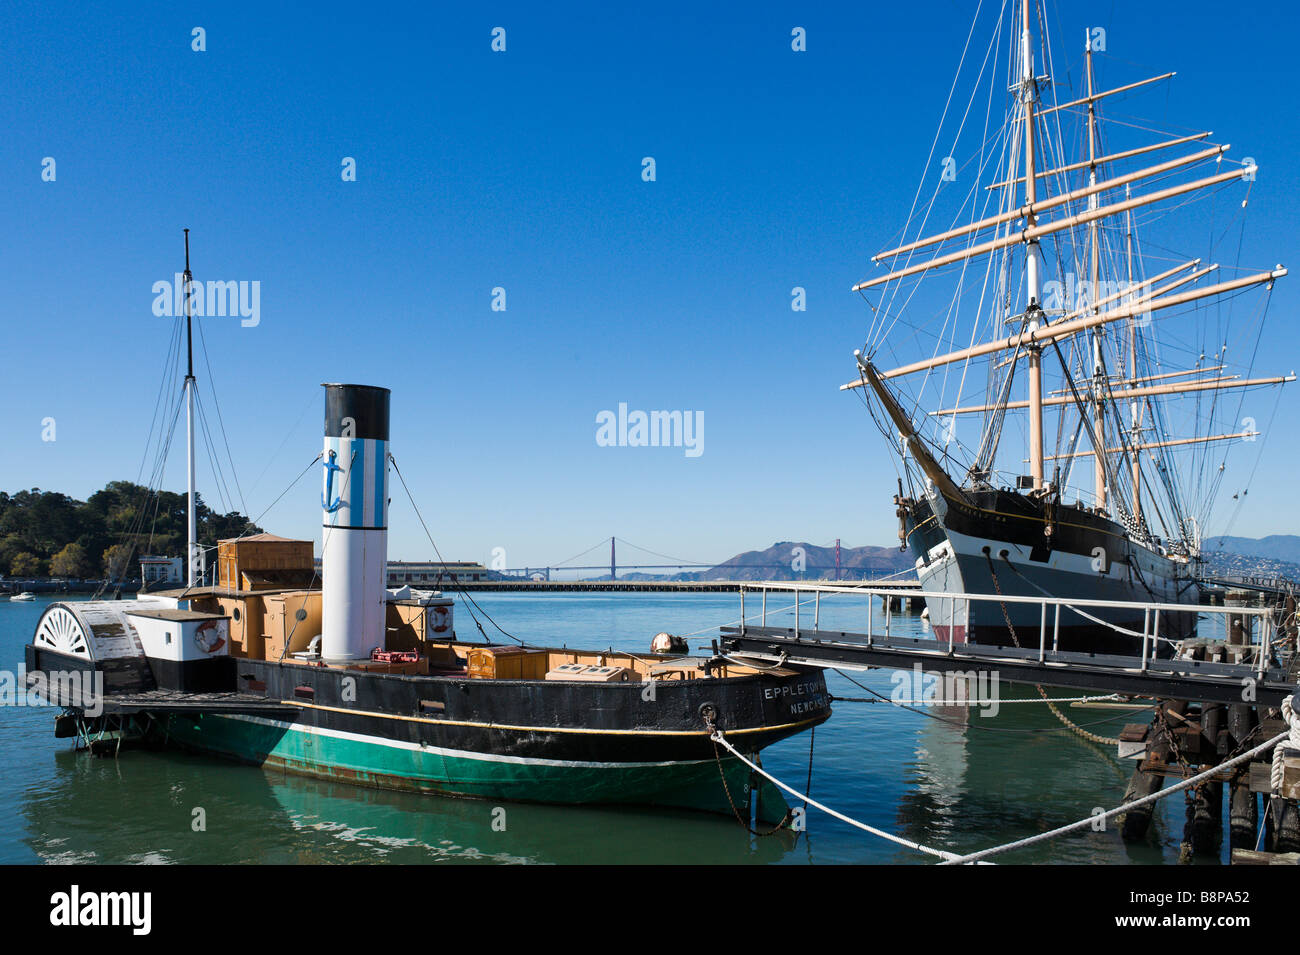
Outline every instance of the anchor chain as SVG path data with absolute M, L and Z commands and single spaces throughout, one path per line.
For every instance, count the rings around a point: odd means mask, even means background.
M 771 830 L 764 832 L 750 826 L 746 818 L 740 813 L 732 796 L 721 759 L 720 752 L 716 738 L 718 731 L 716 725 L 717 711 L 711 704 L 705 703 L 700 708 L 700 715 L 704 720 L 710 736 L 717 765 L 725 794 L 733 814 L 737 821 L 751 835 L 761 837 L 771 836 L 786 828 L 794 813 L 789 807 L 780 821 Z
M 1119 742 L 1117 738 L 1105 737 L 1086 730 L 1069 720 L 1048 697 L 1042 685 L 1036 683 L 1036 690 L 1049 709 L 1063 725 L 1082 738 L 1101 745 L 1118 746 Z M 985 556 L 988 561 L 993 582 L 999 598 L 999 604 L 1012 639 L 1017 649 L 1023 649 L 1019 640 L 1005 604 L 997 575 L 989 549 L 985 547 Z

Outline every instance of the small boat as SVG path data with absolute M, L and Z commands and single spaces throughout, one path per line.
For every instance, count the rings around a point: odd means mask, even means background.
M 390 469 L 388 388 L 362 385 L 325 384 L 321 568 L 316 571 L 312 544 L 259 533 L 218 542 L 215 583 L 200 581 L 191 441 L 187 586 L 126 599 L 52 603 L 40 618 L 25 658 L 31 684 L 64 710 L 55 735 L 78 738 L 89 746 L 134 742 L 172 746 L 284 771 L 373 787 L 455 796 L 560 804 L 631 804 L 713 810 L 767 823 L 788 818 L 780 793 L 713 741 L 717 730 L 753 760 L 762 749 L 829 719 L 830 701 L 822 671 L 719 656 L 533 646 L 501 632 L 512 644 L 460 641 L 455 634 L 451 596 L 385 589 Z M 186 405 L 192 408 L 193 365 L 185 377 Z M 187 235 L 185 282 L 190 282 Z
M 34 601 L 36 598 L 35 594 L 30 592 L 21 592 L 10 597 L 10 601 Z

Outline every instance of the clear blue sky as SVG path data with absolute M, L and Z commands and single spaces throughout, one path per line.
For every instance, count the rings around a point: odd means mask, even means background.
M 393 388 L 393 449 L 447 558 L 486 560 L 501 546 L 511 566 L 556 561 L 612 534 L 672 555 L 710 560 L 784 539 L 886 544 L 895 539 L 890 454 L 854 397 L 838 392 L 868 325 L 863 303 L 847 290 L 904 221 L 970 22 L 971 4 L 743 3 L 425 5 L 130 4 L 124 6 L 12 2 L 0 14 L 2 169 L 3 342 L 0 489 L 57 488 L 77 496 L 138 472 L 169 325 L 152 314 L 152 285 L 182 268 L 181 228 L 190 227 L 195 278 L 260 281 L 260 325 L 213 317 L 203 327 L 247 508 L 259 514 L 320 449 L 322 380 L 380 384 Z M 1053 15 L 1071 37 L 1096 24 L 1109 30 L 1108 75 L 1120 83 L 1176 68 L 1180 72 L 1154 110 L 1172 126 L 1207 128 L 1261 165 L 1242 261 L 1297 266 L 1300 163 L 1292 5 L 1153 1 L 1142 5 L 1061 3 Z M 1241 488 L 1260 450 L 1264 459 L 1232 532 L 1251 536 L 1300 530 L 1293 505 L 1297 442 L 1269 433 L 1234 459 L 1228 491 Z M 704 412 L 704 453 L 596 446 L 595 415 L 619 405 Z M 319 539 L 319 478 L 314 472 L 262 520 L 268 530 Z M 1266 343 L 1277 374 L 1294 367 L 1298 274 L 1277 285 Z M 423 533 L 398 489 L 393 500 L 391 556 L 430 557 Z M 1294 385 L 1281 398 L 1279 432 L 1300 413 Z M 184 489 L 183 455 L 173 455 L 164 484 Z M 792 27 L 807 28 L 808 52 L 790 51 Z M 808 311 L 791 312 L 790 289 L 807 288 Z M 219 505 L 206 462 L 199 469 L 204 496 Z M 1255 410 L 1266 428 L 1274 396 L 1263 392 Z M 357 182 L 340 180 L 344 156 L 356 157 Z M 641 181 L 643 156 L 656 158 L 657 182 Z M 507 29 L 507 52 L 490 51 L 495 26 Z M 495 286 L 507 289 L 507 311 L 490 310 Z M 44 417 L 57 419 L 57 441 L 41 441 Z M 206 52 L 190 50 L 194 26 L 206 29 Z M 57 160 L 55 183 L 40 179 L 45 156 Z

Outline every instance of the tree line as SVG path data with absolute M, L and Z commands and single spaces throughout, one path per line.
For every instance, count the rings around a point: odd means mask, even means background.
M 16 577 L 120 578 L 137 576 L 140 555 L 184 556 L 187 536 L 186 494 L 154 490 L 128 481 L 112 481 L 83 502 L 62 493 L 35 488 L 11 494 L 0 492 L 0 573 Z M 261 531 L 238 511 L 217 515 L 196 495 L 198 540 L 205 547 L 214 546 L 218 540 Z

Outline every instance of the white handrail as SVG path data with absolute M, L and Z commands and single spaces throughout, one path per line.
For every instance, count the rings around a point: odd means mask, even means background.
M 1107 608 L 1154 609 L 1226 615 L 1269 616 L 1273 611 L 1268 607 L 1228 606 L 1150 601 L 1120 601 L 1047 596 L 1030 596 L 964 593 L 961 598 L 991 602 L 1015 603 L 1037 605 L 1041 604 Z M 950 597 L 951 593 L 916 589 L 904 589 L 861 587 L 850 587 L 779 582 L 758 582 L 741 585 L 741 590 L 754 589 L 808 593 L 813 592 L 884 597 L 940 599 Z
M 969 601 L 1035 605 L 1040 606 L 1040 661 L 1045 660 L 1046 646 L 1047 609 L 1054 606 L 1053 652 L 1057 652 L 1061 607 L 1083 614 L 1077 608 L 1124 609 L 1143 611 L 1143 632 L 1139 634 L 1113 625 L 1105 624 L 1141 640 L 1141 671 L 1145 673 L 1154 657 L 1155 641 L 1174 642 L 1159 635 L 1161 611 L 1261 618 L 1261 627 L 1249 627 L 1252 643 L 1241 645 L 1255 656 L 1256 669 L 1261 679 L 1266 673 L 1272 639 L 1272 607 L 1222 606 L 1152 601 L 1125 601 L 994 594 L 961 594 L 965 611 L 969 613 Z M 885 614 L 885 639 L 889 639 L 892 632 L 892 611 L 890 598 L 924 598 L 928 601 L 948 600 L 951 620 L 956 597 L 950 593 L 911 588 L 876 587 L 794 582 L 763 582 L 740 585 L 742 608 L 746 589 L 761 590 L 763 602 L 763 625 L 766 626 L 766 604 L 768 590 L 800 594 L 813 593 L 815 602 L 814 630 L 819 629 L 820 599 L 822 593 L 867 596 L 867 640 L 869 647 L 874 641 L 873 611 L 875 598 L 881 597 Z M 799 609 L 802 600 L 796 597 L 794 604 L 796 640 L 801 636 Z M 949 630 L 949 654 L 954 651 L 955 624 Z

